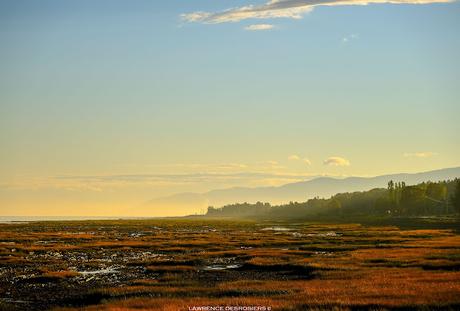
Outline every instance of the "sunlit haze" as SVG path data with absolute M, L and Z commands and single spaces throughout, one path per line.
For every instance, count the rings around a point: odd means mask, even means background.
M 199 208 L 177 209 L 172 205 L 146 208 L 144 204 L 153 199 L 183 192 L 199 193 L 233 187 L 276 186 L 323 176 L 373 176 L 404 172 L 413 173 L 460 166 L 460 104 L 460 61 L 460 3 L 456 1 L 354 1 L 228 0 L 164 1 L 81 0 L 77 1 L 40 0 L 2 1 L 0 8 L 0 216 L 82 216 L 159 216 L 201 213 Z

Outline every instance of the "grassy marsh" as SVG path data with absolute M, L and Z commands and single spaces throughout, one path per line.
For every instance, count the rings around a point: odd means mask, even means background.
M 249 305 L 270 306 L 276 310 L 332 309 L 455 309 L 460 307 L 460 237 L 455 231 L 447 229 L 401 230 L 392 226 L 364 226 L 356 224 L 326 224 L 176 219 L 172 220 L 142 220 L 43 222 L 0 225 L 0 310 L 48 309 L 65 310 L 119 310 L 140 309 L 163 310 L 187 310 L 192 306 L 223 305 Z

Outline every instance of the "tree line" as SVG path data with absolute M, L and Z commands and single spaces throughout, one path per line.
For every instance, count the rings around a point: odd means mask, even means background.
M 253 204 L 249 203 L 239 203 L 226 205 L 220 208 L 208 207 L 206 216 L 213 217 L 248 217 L 276 219 L 281 218 L 290 218 L 295 219 L 299 218 L 326 217 L 369 216 L 414 216 L 447 215 L 460 214 L 460 179 L 435 182 L 425 182 L 415 185 L 408 186 L 403 182 L 397 182 L 390 180 L 386 189 L 378 188 L 367 191 L 337 194 L 329 198 L 322 198 L 316 197 L 305 202 L 292 202 L 280 205 L 272 205 L 268 203 L 258 202 Z

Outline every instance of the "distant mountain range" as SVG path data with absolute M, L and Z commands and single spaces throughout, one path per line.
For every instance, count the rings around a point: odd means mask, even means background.
M 406 173 L 385 175 L 373 177 L 350 177 L 341 179 L 330 177 L 320 177 L 305 181 L 291 183 L 275 187 L 264 187 L 250 188 L 240 187 L 210 191 L 205 193 L 181 193 L 165 197 L 154 199 L 145 203 L 143 209 L 173 207 L 182 210 L 186 213 L 192 213 L 211 206 L 219 207 L 227 204 L 244 202 L 253 203 L 258 201 L 276 204 L 286 203 L 290 201 L 297 201 L 302 202 L 314 197 L 329 197 L 338 193 L 360 191 L 366 191 L 375 188 L 386 188 L 389 180 L 397 182 L 404 181 L 407 185 L 416 184 L 426 181 L 436 181 L 460 178 L 460 167 L 456 167 L 411 174 Z

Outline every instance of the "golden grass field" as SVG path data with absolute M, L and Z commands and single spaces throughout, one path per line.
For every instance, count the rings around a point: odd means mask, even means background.
M 44 222 L 0 224 L 0 310 L 193 310 L 205 306 L 229 308 L 250 306 L 275 310 L 383 310 L 390 309 L 453 310 L 460 309 L 460 235 L 451 230 L 401 230 L 393 226 L 373 227 L 351 224 L 326 224 L 177 219 L 173 220 L 141 220 Z

